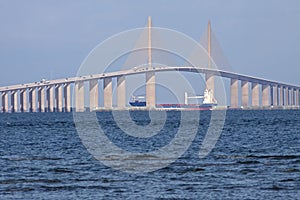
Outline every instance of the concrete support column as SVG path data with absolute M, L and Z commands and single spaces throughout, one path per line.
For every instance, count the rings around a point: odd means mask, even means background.
M 84 109 L 84 83 L 83 81 L 79 81 L 75 83 L 75 111 L 78 112 L 82 112 L 86 111 Z
M 64 87 L 64 111 L 66 112 L 70 112 L 71 110 L 71 95 L 70 84 L 68 83 L 69 84 L 65 84 Z
M 10 102 L 11 100 L 10 105 L 10 110 L 12 113 L 15 112 L 14 104 L 14 100 L 15 96 L 14 97 L 15 91 L 10 91 L 10 97 L 11 95 Z
M 241 83 L 242 103 L 242 107 L 244 108 L 249 106 L 249 82 L 247 81 L 242 81 Z
M 36 88 L 34 88 L 31 90 L 32 94 L 32 99 L 30 103 L 31 103 L 31 112 L 37 112 L 37 103 L 36 105 L 37 92 Z
M 48 112 L 53 112 L 54 110 L 54 89 L 52 85 L 50 86 L 48 86 L 47 91 L 47 100 Z
M 299 89 L 296 88 L 295 91 L 295 106 L 299 106 Z
M 252 83 L 252 107 L 258 107 L 260 106 L 259 99 L 259 84 L 257 83 Z
M 291 104 L 289 103 L 290 101 L 289 89 L 287 86 L 285 89 L 285 104 L 283 105 L 287 106 Z
M 272 98 L 272 105 L 275 107 L 279 106 L 278 105 L 278 87 L 276 84 L 274 87 L 273 85 L 271 100 Z
M 120 108 L 125 108 L 126 106 L 126 81 L 125 76 L 118 76 L 117 79 L 117 107 Z
M 89 96 L 90 102 L 90 111 L 91 111 L 95 110 L 98 106 L 99 102 L 99 94 L 98 90 L 99 92 L 98 83 L 98 79 L 94 79 L 96 80 L 90 80 L 89 83 L 89 94 L 90 98 Z
M 38 90 L 38 108 L 39 112 L 45 112 L 45 87 L 43 86 L 41 87 L 39 87 Z
M 265 107 L 269 107 L 270 105 L 270 99 L 269 101 L 270 93 L 270 86 L 268 85 L 263 84 L 262 87 L 262 106 Z
M 290 105 L 294 106 L 295 104 L 294 105 L 295 101 L 294 88 L 291 88 L 290 92 L 291 90 L 290 94 L 291 92 L 290 97 L 291 101 L 290 99 Z
M 2 95 L 2 112 L 5 113 L 9 111 L 8 100 L 8 92 L 6 91 L 7 92 L 2 92 L 1 97 Z
M 156 94 L 155 81 L 156 83 L 155 76 L 155 72 L 146 72 L 146 107 L 151 108 L 155 107 L 156 105 Z
M 19 106 L 20 112 L 24 112 L 23 110 L 23 106 L 24 102 L 23 99 L 24 95 L 23 97 L 24 91 L 25 90 L 20 90 L 19 93 L 19 100 L 20 98 Z
M 11 91 L 11 110 L 12 114 L 13 112 L 17 112 L 18 110 L 18 91 Z
M 214 93 L 214 85 L 215 81 L 214 81 L 215 79 L 213 74 L 206 73 L 205 76 L 206 85 L 206 89 L 211 90 L 213 95 L 214 96 L 215 96 Z
M 295 101 L 294 97 L 295 99 L 294 88 L 291 88 L 290 91 L 290 105 L 293 106 L 294 106 Z
M 292 103 L 292 89 L 290 88 L 288 88 L 288 105 L 290 105 L 291 107 Z
M 21 90 L 20 93 L 20 112 L 27 112 L 27 90 L 25 89 L 23 90 Z
M 295 106 L 299 106 L 299 89 L 296 88 L 295 91 Z
M 296 89 L 296 95 L 295 104 L 298 108 L 299 104 L 299 89 Z
M 29 111 L 32 112 L 36 112 L 36 88 L 31 88 L 29 91 Z
M 111 109 L 112 107 L 112 78 L 108 77 L 110 78 L 104 78 L 103 88 L 104 90 L 104 108 L 107 108 Z
M 280 86 L 279 100 L 280 100 L 279 104 L 280 106 L 284 106 L 284 90 L 283 86 Z
M 63 102 L 62 95 L 62 85 L 58 84 L 60 85 L 56 85 L 55 90 L 55 94 L 56 108 L 56 112 L 62 112 L 62 100 Z
M 295 107 L 298 106 L 297 101 L 297 93 L 298 95 L 297 90 L 295 87 L 294 92 L 294 105 Z
M 231 78 L 230 95 L 231 93 L 231 106 L 229 107 L 234 108 L 238 108 L 238 101 L 239 103 L 238 98 L 239 100 L 238 91 L 238 79 L 235 79 Z

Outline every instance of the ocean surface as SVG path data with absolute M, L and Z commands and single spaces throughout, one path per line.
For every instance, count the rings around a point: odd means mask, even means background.
M 174 162 L 163 168 L 151 172 L 137 173 L 130 173 L 107 166 L 100 161 L 94 158 L 84 145 L 77 132 L 72 113 L 28 113 L 0 114 L 0 199 L 146 199 L 300 199 L 300 110 L 263 110 L 259 111 L 251 110 L 244 111 L 238 110 L 231 110 L 226 112 L 226 120 L 220 136 L 211 152 L 203 158 L 199 158 L 199 151 L 211 119 L 211 111 L 200 111 L 200 122 L 192 117 L 185 117 L 185 123 L 191 124 L 183 129 L 185 134 L 190 134 L 189 127 L 198 126 L 197 133 L 188 149 Z M 115 121 L 112 112 L 103 112 L 97 113 L 97 119 L 102 129 L 110 140 L 120 148 L 135 152 L 145 153 L 157 150 L 170 143 L 175 136 L 181 124 L 181 112 L 172 111 L 166 113 L 166 122 L 158 134 L 147 138 L 136 138 L 122 132 Z M 148 125 L 152 122 L 147 111 L 136 111 L 130 113 L 131 119 L 135 124 L 141 127 Z

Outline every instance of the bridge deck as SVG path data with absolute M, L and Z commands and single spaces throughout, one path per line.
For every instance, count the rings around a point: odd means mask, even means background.
M 255 83 L 269 85 L 274 86 L 278 85 L 291 88 L 300 89 L 300 86 L 290 84 L 261 78 L 245 75 L 240 74 L 232 72 L 223 71 L 223 70 L 203 68 L 199 68 L 188 66 L 157 66 L 152 69 L 148 69 L 145 67 L 139 68 L 135 68 L 113 72 L 103 73 L 99 74 L 82 76 L 78 77 L 73 77 L 62 79 L 49 80 L 38 82 L 27 83 L 23 84 L 19 84 L 8 86 L 4 86 L 0 87 L 0 92 L 10 91 L 15 90 L 28 89 L 36 87 L 45 86 L 49 86 L 59 84 L 64 84 L 73 83 L 77 81 L 87 81 L 97 79 L 102 79 L 108 77 L 127 76 L 131 75 L 140 74 L 152 71 L 158 72 L 173 71 L 189 72 L 196 73 L 211 74 L 217 76 L 228 78 L 239 79 L 237 80 L 247 81 Z

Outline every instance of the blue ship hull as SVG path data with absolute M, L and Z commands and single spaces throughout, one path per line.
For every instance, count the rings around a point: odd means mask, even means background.
M 136 101 L 132 102 L 129 102 L 130 105 L 136 107 L 145 107 L 146 106 L 146 102 L 144 101 Z

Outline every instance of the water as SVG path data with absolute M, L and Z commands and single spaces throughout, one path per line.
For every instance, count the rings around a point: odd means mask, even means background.
M 0 114 L 0 199 L 300 199 L 300 111 L 296 110 L 264 111 L 228 111 L 222 134 L 213 150 L 207 157 L 200 159 L 198 153 L 210 120 L 210 111 L 201 112 L 201 122 L 190 119 L 190 123 L 199 123 L 199 129 L 194 141 L 188 150 L 174 163 L 165 168 L 153 172 L 136 174 L 119 171 L 110 168 L 93 158 L 83 145 L 76 131 L 72 113 L 32 113 Z M 162 131 L 148 141 L 144 139 L 134 140 L 130 137 L 121 133 L 109 112 L 97 113 L 100 124 L 107 132 L 107 136 L 117 145 L 130 151 L 143 152 L 153 151 L 162 147 L 172 140 L 180 124 L 180 112 L 171 112 L 167 114 L 168 119 Z M 130 113 L 136 124 L 143 126 L 150 123 L 148 114 L 144 112 Z

